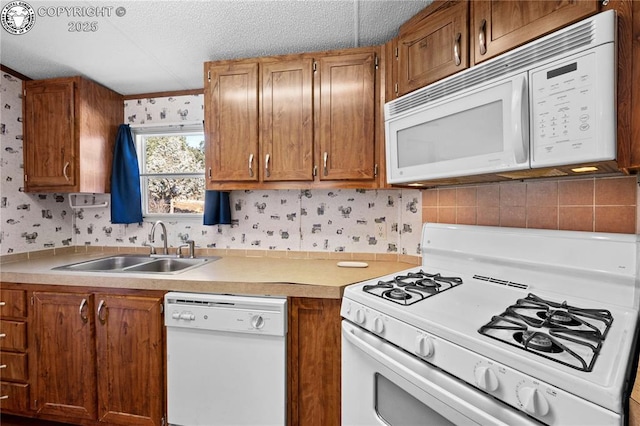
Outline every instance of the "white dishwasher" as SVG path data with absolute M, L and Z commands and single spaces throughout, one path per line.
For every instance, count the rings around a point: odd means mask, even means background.
M 287 304 L 285 298 L 170 292 L 165 295 L 165 324 L 167 328 L 167 389 L 168 421 L 170 425 L 191 426 L 242 425 L 261 426 L 286 425 L 286 354 Z

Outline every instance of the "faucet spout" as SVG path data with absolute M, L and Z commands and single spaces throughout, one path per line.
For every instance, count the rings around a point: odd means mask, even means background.
M 165 224 L 160 220 L 159 220 L 154 223 L 152 227 L 149 235 L 149 239 L 150 243 L 154 243 L 155 241 L 155 232 L 156 228 L 159 224 L 162 229 L 163 247 L 163 255 L 168 255 L 167 236 L 167 232 Z

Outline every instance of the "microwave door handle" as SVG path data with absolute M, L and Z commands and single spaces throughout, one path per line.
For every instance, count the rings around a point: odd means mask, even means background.
M 511 105 L 512 127 L 513 147 L 516 161 L 519 165 L 528 161 L 529 143 L 529 139 L 528 116 L 529 112 L 528 103 L 528 88 L 526 74 L 521 74 L 514 78 L 513 83 Z

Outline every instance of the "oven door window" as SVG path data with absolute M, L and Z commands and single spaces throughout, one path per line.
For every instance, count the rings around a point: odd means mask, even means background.
M 391 426 L 412 426 L 420 424 L 436 424 L 440 426 L 455 425 L 446 419 L 387 378 L 380 374 L 375 374 L 375 406 L 378 416 L 387 424 Z

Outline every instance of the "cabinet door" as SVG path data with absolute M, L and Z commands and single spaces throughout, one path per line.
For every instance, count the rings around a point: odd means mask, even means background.
M 374 130 L 375 116 L 375 53 L 369 53 L 323 57 L 319 59 L 319 97 L 320 101 L 319 116 L 319 158 L 320 166 L 319 175 L 321 180 L 375 179 L 375 134 Z
M 261 168 L 262 181 L 313 181 L 313 100 L 312 96 L 313 74 L 311 59 L 300 59 L 262 63 L 261 116 L 261 160 L 263 164 Z
M 574 22 L 598 12 L 598 2 L 594 0 L 568 0 L 548 1 L 544 0 L 522 1 L 478 0 L 471 2 L 472 19 L 471 32 L 473 59 L 476 64 Z
M 331 299 L 290 298 L 289 302 L 288 337 L 288 398 L 289 426 L 311 426 L 340 425 L 341 413 L 341 334 L 340 299 Z
M 34 358 L 31 373 L 33 387 L 32 402 L 33 407 L 39 414 L 54 415 L 78 419 L 96 419 L 96 364 L 93 334 L 94 322 L 92 313 L 93 297 L 89 294 L 44 292 L 34 292 L 33 297 L 34 328 L 30 334 L 35 341 L 30 356 Z
M 98 374 L 98 392 L 99 420 L 115 425 L 161 425 L 164 411 L 164 362 L 163 327 L 161 309 L 163 299 L 156 297 L 148 297 L 96 294 L 97 311 L 96 328 L 96 339 Z
M 34 191 L 38 188 L 56 186 L 62 189 L 75 186 L 76 164 L 76 134 L 74 126 L 75 119 L 74 100 L 75 89 L 73 80 L 64 80 L 53 83 L 49 82 L 29 81 L 25 83 L 26 96 L 24 100 L 24 157 L 25 191 Z
M 400 96 L 427 85 L 450 75 L 468 68 L 468 25 L 469 7 L 467 1 L 460 1 L 449 3 L 410 27 L 404 27 L 398 37 L 398 95 Z
M 206 64 L 205 97 L 205 116 L 206 158 L 208 163 L 207 182 L 255 181 L 259 179 L 258 166 L 259 144 L 258 127 L 258 63 L 239 63 L 238 64 L 216 65 Z

